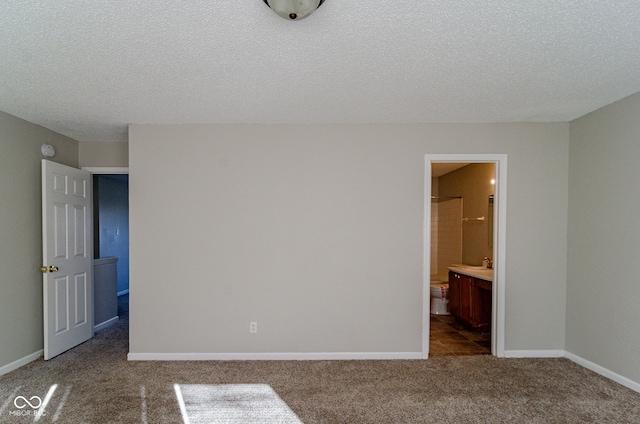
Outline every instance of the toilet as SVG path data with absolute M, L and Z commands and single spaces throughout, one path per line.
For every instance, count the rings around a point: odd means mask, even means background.
M 442 281 L 431 281 L 430 286 L 430 299 L 431 297 L 430 313 L 434 315 L 450 315 L 448 305 L 449 300 L 448 299 L 449 283 Z

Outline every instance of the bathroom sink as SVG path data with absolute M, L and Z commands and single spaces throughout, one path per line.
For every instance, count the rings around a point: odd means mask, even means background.
M 489 269 L 482 266 L 476 266 L 460 264 L 455 264 L 447 268 L 450 269 L 449 270 L 474 277 L 490 281 L 493 281 L 493 269 Z
M 451 266 L 454 267 L 461 269 L 470 270 L 484 270 L 488 268 L 486 268 L 482 266 L 476 266 L 460 264 L 455 264 Z

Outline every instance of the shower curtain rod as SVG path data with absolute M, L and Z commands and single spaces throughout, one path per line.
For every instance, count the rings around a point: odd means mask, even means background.
M 463 222 L 478 221 L 484 221 L 485 219 L 485 217 L 483 216 L 479 217 L 473 218 L 463 218 L 462 220 Z
M 432 196 L 431 199 L 431 203 L 436 205 L 443 202 L 446 202 L 454 200 L 459 200 L 463 203 L 463 199 L 462 196 L 457 197 L 439 196 Z

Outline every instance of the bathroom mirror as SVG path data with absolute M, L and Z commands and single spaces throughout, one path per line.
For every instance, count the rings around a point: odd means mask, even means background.
M 488 244 L 490 248 L 493 248 L 493 235 L 494 217 L 493 219 L 494 211 L 494 195 L 490 195 L 488 199 L 488 214 L 487 212 L 488 218 Z

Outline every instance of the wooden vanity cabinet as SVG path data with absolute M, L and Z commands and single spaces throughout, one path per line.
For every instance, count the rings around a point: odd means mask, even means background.
M 449 311 L 453 316 L 458 317 L 460 314 L 460 275 L 449 270 L 448 284 L 449 282 L 449 289 L 448 293 L 449 297 Z
M 468 276 L 460 273 L 460 305 L 459 318 L 464 322 L 470 324 L 472 323 L 472 305 L 473 277 Z
M 490 331 L 491 326 L 492 296 L 491 290 L 493 286 L 491 282 L 449 270 L 449 312 L 464 323 L 482 332 Z
M 491 332 L 492 298 L 492 284 L 490 281 L 474 278 L 472 292 L 471 317 L 472 315 L 471 325 L 476 328 L 481 332 Z

